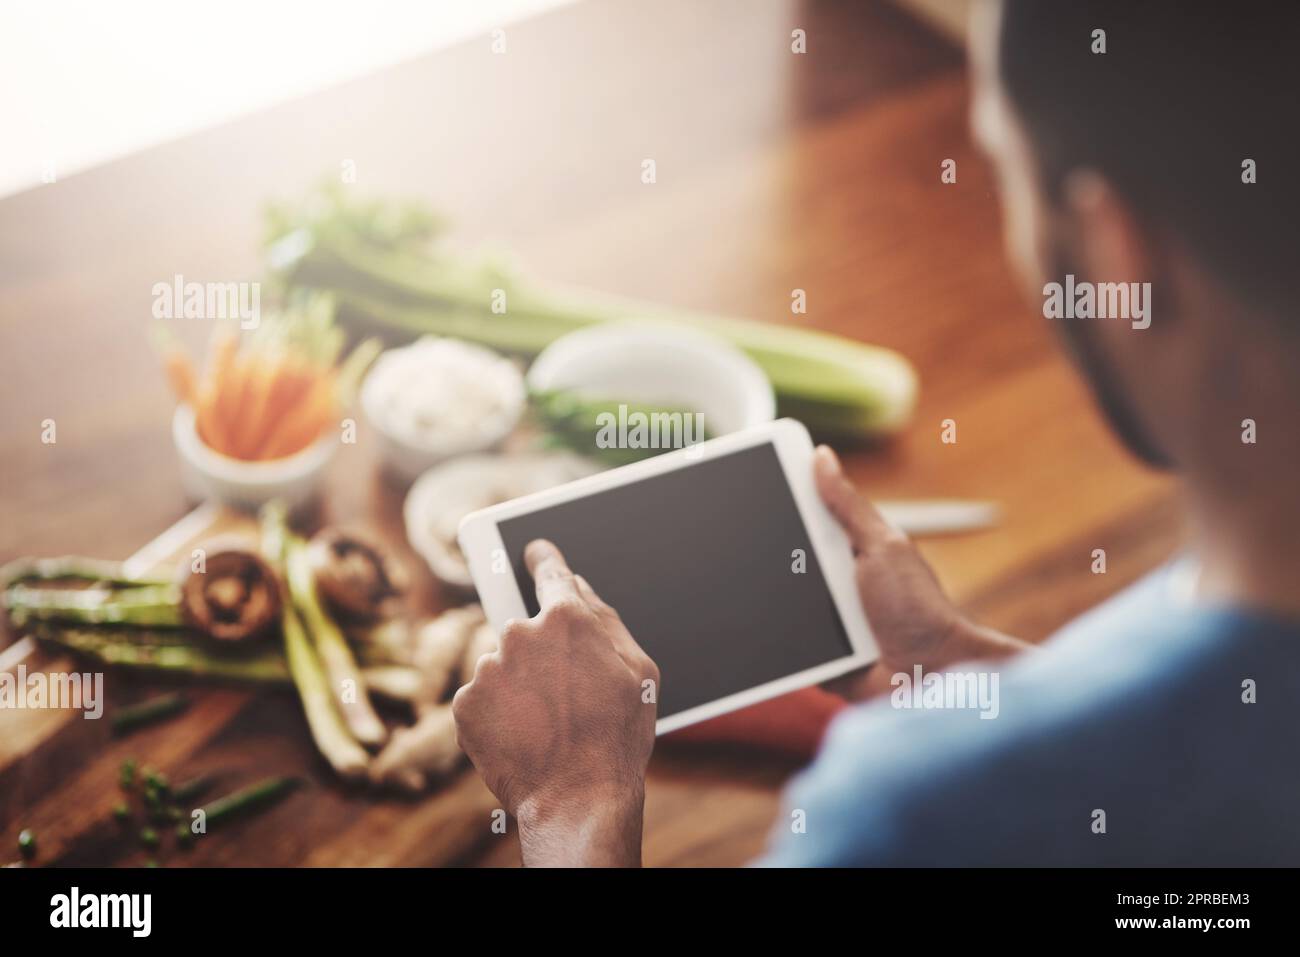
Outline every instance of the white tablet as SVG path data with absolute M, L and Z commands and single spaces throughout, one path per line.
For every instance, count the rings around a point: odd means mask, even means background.
M 663 733 L 827 679 L 873 662 L 878 655 L 856 591 L 851 545 L 816 493 L 812 470 L 812 443 L 802 423 L 785 419 L 674 451 L 472 513 L 461 522 L 458 537 L 488 619 L 498 631 L 508 619 L 531 617 L 539 612 L 533 582 L 522 558 L 527 543 L 541 537 L 555 542 L 567 560 L 622 617 L 630 632 L 660 668 L 657 733 Z

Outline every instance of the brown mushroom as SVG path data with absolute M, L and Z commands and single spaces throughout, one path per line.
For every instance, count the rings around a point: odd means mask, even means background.
M 257 553 L 241 548 L 230 547 L 207 551 L 202 571 L 191 571 L 181 585 L 181 610 L 188 624 L 219 642 L 239 643 L 263 637 L 279 619 L 282 601 L 280 581 L 272 569 Z
M 380 544 L 357 532 L 328 528 L 320 531 L 310 541 L 309 554 L 318 594 L 337 612 L 356 619 L 372 620 L 390 617 L 396 613 L 409 583 L 405 570 Z

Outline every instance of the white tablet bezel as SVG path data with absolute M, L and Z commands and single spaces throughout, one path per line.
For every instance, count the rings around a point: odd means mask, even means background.
M 508 619 L 529 617 L 505 551 L 498 522 L 604 491 L 770 442 L 773 446 L 853 651 L 850 655 L 699 705 L 657 721 L 656 734 L 661 734 L 827 680 L 872 663 L 879 655 L 857 593 L 852 552 L 847 537 L 819 498 L 812 473 L 813 444 L 805 427 L 794 419 L 781 419 L 580 479 L 468 514 L 459 525 L 458 538 L 487 618 L 498 633 Z

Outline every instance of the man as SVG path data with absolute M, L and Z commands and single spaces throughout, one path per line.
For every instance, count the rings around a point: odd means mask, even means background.
M 1300 828 L 1293 805 L 1300 790 L 1300 364 L 1297 360 L 1297 142 L 1294 111 L 1300 99 L 1299 15 L 1294 5 L 1006 0 L 979 8 L 972 37 L 974 131 L 999 173 L 1008 248 L 1035 301 L 1056 283 L 1151 283 L 1144 303 L 1111 303 L 1134 314 L 1100 319 L 1047 311 L 1111 425 L 1136 456 L 1182 475 L 1194 534 L 1188 554 L 1073 623 L 1036 650 L 971 623 L 954 608 L 913 546 L 855 494 L 828 448 L 815 456 L 818 490 L 854 543 L 860 597 L 882 651 L 882 659 L 849 689 L 858 698 L 889 688 L 893 674 L 942 670 L 973 659 L 991 659 L 1001 678 L 997 720 L 981 720 L 977 710 L 896 710 L 885 697 L 845 712 L 832 726 L 814 764 L 792 786 L 765 862 L 779 865 L 1300 864 Z M 640 703 L 640 681 L 658 673 L 619 620 L 549 542 L 533 542 L 525 554 L 543 610 L 535 619 L 511 624 L 454 703 L 461 742 L 487 782 L 518 821 L 525 864 L 635 864 L 639 862 L 644 771 L 653 745 L 654 710 Z

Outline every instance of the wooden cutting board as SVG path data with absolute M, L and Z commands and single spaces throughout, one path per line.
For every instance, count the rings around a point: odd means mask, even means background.
M 153 858 L 162 866 L 447 865 L 471 859 L 486 841 L 514 842 L 514 834 L 493 835 L 490 824 L 497 802 L 469 766 L 420 798 L 404 798 L 343 786 L 317 754 L 293 690 L 203 683 L 109 668 L 104 676 L 104 718 L 88 721 L 76 710 L 6 709 L 0 712 L 0 865 L 17 857 L 17 835 L 27 827 L 37 835 L 37 864 L 140 865 Z M 298 775 L 307 785 L 261 813 L 221 826 L 186 850 L 177 847 L 171 827 L 157 827 L 163 842 L 156 852 L 146 849 L 139 839 L 142 817 L 126 828 L 113 819 L 113 807 L 123 799 L 118 770 L 127 759 L 160 771 L 176 782 L 209 772 L 219 777 L 205 801 L 269 775 Z M 174 569 L 198 543 L 217 536 L 257 534 L 253 517 L 205 504 L 183 518 L 128 559 L 132 570 Z M 191 703 L 183 713 L 125 736 L 114 736 L 109 719 L 115 709 L 181 686 Z M 87 672 L 98 667 L 23 638 L 0 651 L 0 671 Z M 510 860 L 505 847 L 491 850 L 494 859 Z

